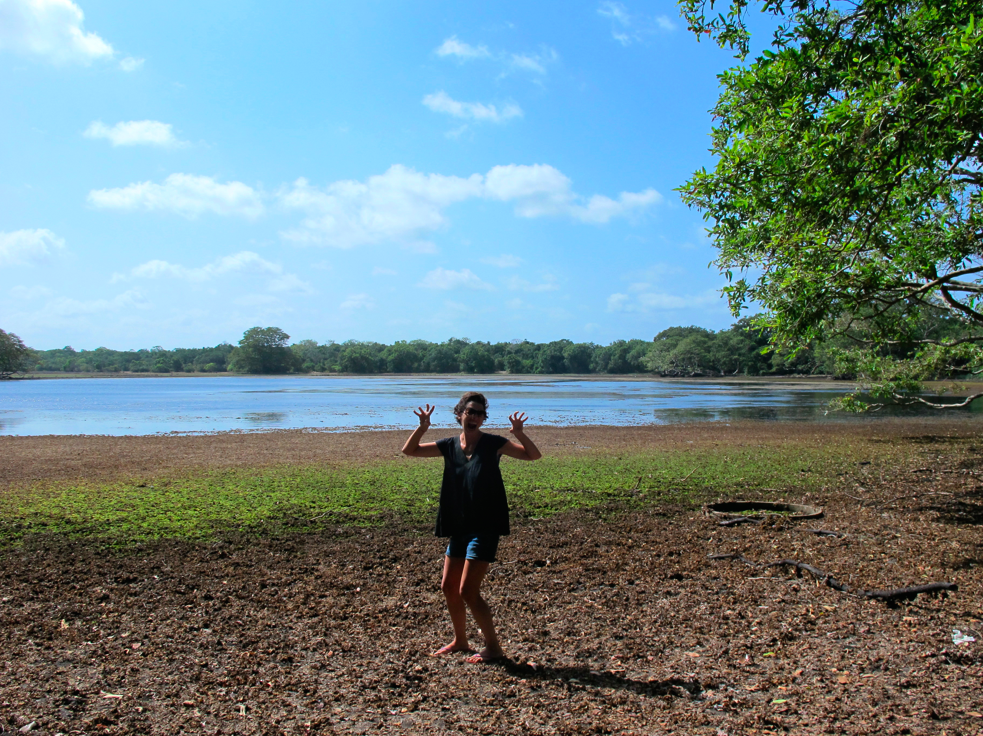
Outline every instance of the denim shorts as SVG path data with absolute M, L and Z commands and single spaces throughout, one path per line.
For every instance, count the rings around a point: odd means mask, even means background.
M 496 535 L 462 535 L 451 537 L 446 552 L 447 557 L 487 562 L 495 562 L 500 537 Z

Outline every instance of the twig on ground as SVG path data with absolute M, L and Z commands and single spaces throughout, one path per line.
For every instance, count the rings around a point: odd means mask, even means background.
M 925 493 L 900 496 L 879 505 L 887 506 L 901 500 L 916 499 L 925 496 L 954 496 L 954 493 L 942 492 L 929 492 Z
M 739 560 L 750 566 L 766 569 L 772 567 L 794 567 L 797 576 L 801 576 L 802 571 L 807 572 L 820 582 L 840 592 L 881 601 L 891 604 L 901 600 L 912 600 L 920 594 L 943 594 L 947 592 L 954 592 L 958 590 L 958 584 L 949 582 L 935 582 L 922 585 L 896 589 L 873 591 L 866 591 L 852 588 L 848 585 L 840 582 L 827 573 L 806 563 L 793 560 L 782 560 L 764 564 L 756 563 L 745 558 L 739 553 L 710 555 L 709 559 L 717 560 L 734 559 Z
M 758 519 L 751 517 L 735 517 L 718 522 L 718 526 L 729 527 L 737 526 L 746 523 L 759 525 L 763 523 L 763 519 Z

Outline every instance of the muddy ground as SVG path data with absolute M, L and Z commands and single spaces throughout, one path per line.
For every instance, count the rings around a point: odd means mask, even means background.
M 629 513 L 611 508 L 544 519 L 517 518 L 486 586 L 510 660 L 500 665 L 470 665 L 460 656 L 427 656 L 450 637 L 438 585 L 442 546 L 427 530 L 394 523 L 382 528 L 339 527 L 325 533 L 280 539 L 233 537 L 205 544 L 166 542 L 117 553 L 91 543 L 34 537 L 24 548 L 0 551 L 0 733 L 149 734 L 465 733 L 470 734 L 746 734 L 983 734 L 983 442 L 976 446 L 973 425 L 882 423 L 857 435 L 910 447 L 903 462 L 860 464 L 834 487 L 793 499 L 825 507 L 823 520 L 723 528 L 696 509 L 677 507 Z M 203 465 L 344 459 L 391 456 L 403 433 L 361 436 L 271 432 L 264 435 L 170 438 L 0 438 L 0 489 L 35 478 L 104 477 Z M 537 431 L 536 439 L 552 452 L 619 451 L 650 443 L 757 442 L 862 430 L 814 425 L 689 426 L 680 428 Z M 809 563 L 861 591 L 945 581 L 960 587 L 945 598 L 921 596 L 895 606 L 833 589 L 784 567 L 764 568 L 707 556 L 734 552 L 755 563 L 788 559 Z M 832 531 L 842 536 L 819 536 L 806 529 Z

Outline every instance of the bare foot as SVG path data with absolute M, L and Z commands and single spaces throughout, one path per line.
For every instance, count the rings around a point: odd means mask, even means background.
M 488 664 L 507 659 L 505 653 L 500 649 L 493 650 L 487 647 L 476 654 L 466 658 L 466 661 L 473 664 Z
M 475 651 L 467 645 L 458 645 L 454 643 L 451 643 L 439 649 L 431 654 L 432 657 L 438 657 L 453 653 L 462 652 L 469 653 Z

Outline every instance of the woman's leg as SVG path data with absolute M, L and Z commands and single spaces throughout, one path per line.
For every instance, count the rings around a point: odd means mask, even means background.
M 460 558 L 445 556 L 441 585 L 451 619 L 454 634 L 454 638 L 451 643 L 434 652 L 434 656 L 461 651 L 471 651 L 466 631 L 466 607 L 461 595 L 462 578 L 466 565 L 466 559 Z
M 480 588 L 490 564 L 489 562 L 474 560 L 466 560 L 463 569 L 460 581 L 460 596 L 471 612 L 481 630 L 485 645 L 481 652 L 467 659 L 471 662 L 478 663 L 500 659 L 505 656 L 498 639 L 490 607 L 480 594 Z

